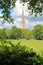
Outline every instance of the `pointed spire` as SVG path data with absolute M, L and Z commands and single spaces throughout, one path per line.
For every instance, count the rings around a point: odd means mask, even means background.
M 21 29 L 25 29 L 25 25 L 24 16 L 24 6 L 22 6 L 22 14 L 21 18 L 20 27 Z

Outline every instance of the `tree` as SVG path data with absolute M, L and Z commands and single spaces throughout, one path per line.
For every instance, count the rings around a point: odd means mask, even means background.
M 22 36 L 22 30 L 18 28 L 17 38 L 20 39 Z
M 26 29 L 22 30 L 22 37 L 26 39 L 30 39 L 31 37 L 31 31 Z
M 6 39 L 7 36 L 5 30 L 4 29 L 0 29 L 0 39 Z
M 25 4 L 27 1 L 28 9 L 32 11 L 30 13 L 32 14 L 30 15 L 35 14 L 36 17 L 38 13 L 39 14 L 42 15 L 43 7 L 43 0 L 19 0 Z
M 16 0 L 12 0 L 12 7 L 11 6 L 11 0 L 0 0 L 0 9 L 2 9 L 2 14 L 4 14 L 0 17 L 3 18 L 3 22 L 8 21 L 6 22 L 10 22 L 9 23 L 13 21 L 13 20 L 10 14 L 10 10 L 14 7 L 13 6 L 15 6 L 15 4 Z
M 10 31 L 10 38 L 15 39 L 17 39 L 18 34 L 18 30 L 14 25 Z
M 33 34 L 35 38 L 36 39 L 40 40 L 43 39 L 43 26 L 41 25 L 37 25 L 34 27 Z

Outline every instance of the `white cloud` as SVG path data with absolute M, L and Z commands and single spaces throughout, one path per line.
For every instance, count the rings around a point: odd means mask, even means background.
M 12 17 L 19 16 L 21 16 L 22 12 L 22 4 L 18 2 L 21 2 L 19 0 L 16 2 L 16 6 L 17 7 L 13 8 L 12 15 Z M 25 4 L 24 9 L 24 16 L 28 16 L 27 7 Z
M 0 13 L 0 17 L 2 17 L 3 14 Z

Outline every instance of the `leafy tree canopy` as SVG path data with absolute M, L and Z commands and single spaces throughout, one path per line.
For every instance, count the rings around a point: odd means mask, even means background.
M 36 14 L 42 15 L 43 7 L 43 0 L 21 0 L 19 1 L 24 2 L 24 5 L 27 1 L 28 9 L 32 11 L 29 13 L 34 14 L 34 12 L 36 17 L 38 15 Z
M 33 32 L 35 39 L 39 40 L 43 40 L 43 26 L 39 24 L 40 25 L 36 25 L 34 28 Z
M 2 22 L 8 21 L 9 23 L 13 21 L 13 20 L 10 14 L 10 10 L 14 7 L 13 6 L 15 6 L 15 4 L 16 0 L 12 0 L 12 7 L 11 6 L 11 0 L 0 0 L 0 9 L 2 9 L 2 14 L 4 14 L 0 17 L 3 18 L 4 21 Z

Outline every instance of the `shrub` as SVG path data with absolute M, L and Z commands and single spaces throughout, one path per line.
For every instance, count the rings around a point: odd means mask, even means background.
M 15 46 L 11 43 L 2 44 L 0 42 L 0 65 L 43 65 L 43 59 L 38 55 L 31 49 L 27 50 L 25 46 L 22 46 L 19 44 Z M 9 44 L 9 46 L 7 45 Z

